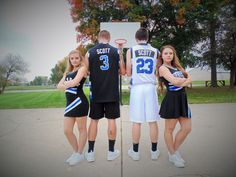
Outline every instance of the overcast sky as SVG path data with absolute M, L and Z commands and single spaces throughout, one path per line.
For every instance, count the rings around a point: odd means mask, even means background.
M 46 76 L 50 77 L 51 70 L 59 60 L 65 57 L 72 49 L 76 48 L 76 36 L 75 25 L 72 21 L 70 15 L 68 0 L 1 0 L 0 3 L 0 61 L 8 53 L 20 54 L 22 57 L 29 65 L 30 72 L 25 75 L 25 78 L 29 81 L 33 80 L 35 76 Z

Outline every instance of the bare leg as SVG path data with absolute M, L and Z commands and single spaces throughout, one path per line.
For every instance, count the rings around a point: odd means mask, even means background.
M 150 132 L 150 139 L 152 143 L 156 143 L 158 139 L 158 128 L 156 120 L 155 122 L 149 122 Z
M 73 134 L 73 129 L 75 122 L 75 118 L 68 118 L 68 117 L 64 119 L 64 133 L 67 138 L 67 139 L 72 147 L 74 151 L 74 152 L 78 152 L 78 148 L 77 139 L 74 133 Z
M 187 118 L 180 118 L 179 120 L 181 128 L 177 133 L 175 137 L 174 143 L 174 147 L 175 151 L 178 150 L 178 149 L 182 143 L 183 143 L 187 136 L 191 131 L 191 119 Z
M 140 140 L 141 132 L 141 123 L 134 123 L 133 121 L 132 132 L 132 136 L 133 142 L 134 144 L 138 144 Z
M 87 140 L 87 129 L 86 125 L 87 121 L 87 117 L 86 116 L 84 117 L 76 118 L 76 121 L 79 133 L 78 149 L 78 151 L 81 155 L 83 152 L 83 150 Z
M 116 139 L 117 129 L 116 124 L 116 120 L 114 119 L 108 119 L 108 131 L 107 129 L 108 139 L 111 140 L 115 140 Z
M 166 119 L 165 122 L 165 127 L 164 136 L 165 142 L 167 146 L 168 150 L 171 153 L 169 154 L 174 154 L 175 152 L 173 137 L 173 132 L 175 128 L 176 124 L 178 120 L 176 119 Z
M 96 139 L 97 133 L 97 129 L 99 120 L 96 120 L 90 119 L 90 123 L 88 133 L 88 140 L 91 141 L 95 141 Z

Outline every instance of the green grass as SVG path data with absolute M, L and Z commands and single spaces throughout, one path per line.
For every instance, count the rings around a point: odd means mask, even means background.
M 64 107 L 65 105 L 65 97 L 63 92 L 55 91 L 56 92 L 53 91 L 49 92 L 38 92 L 14 93 L 5 93 L 1 95 L 0 96 L 0 108 L 3 109 L 22 108 L 39 108 L 58 107 Z
M 195 87 L 197 88 L 192 88 L 187 90 L 189 103 L 191 104 L 208 103 L 236 103 L 236 89 L 230 89 L 227 87 L 211 88 L 207 87 Z
M 212 103 L 236 103 L 236 89 L 230 89 L 227 87 L 212 88 L 208 87 L 195 87 L 187 89 L 188 101 L 191 104 Z M 125 104 L 129 104 L 129 92 L 130 91 L 126 90 L 124 91 L 123 92 L 122 103 Z M 159 95 L 159 103 L 161 102 L 164 97 L 164 95 Z
M 47 92 L 29 92 L 9 93 L 5 93 L 0 95 L 0 109 L 31 108 L 46 108 L 65 107 L 66 102 L 64 92 L 58 91 L 51 91 Z M 188 98 L 190 104 L 211 103 L 236 103 L 236 89 L 229 89 L 228 87 L 212 88 L 201 87 L 192 88 L 187 90 Z M 129 90 L 123 90 L 122 97 L 122 103 L 126 105 L 129 104 Z M 87 98 L 89 94 L 89 88 L 84 89 L 86 96 L 87 94 Z M 159 103 L 163 99 L 163 95 L 159 97 Z
M 195 85 L 201 85 L 205 86 L 205 81 L 193 81 L 192 83 L 193 87 Z M 225 85 L 228 86 L 229 86 L 230 83 L 229 80 L 225 80 Z
M 9 86 L 5 88 L 6 91 L 17 90 L 39 90 L 50 89 L 54 89 L 57 87 L 53 86 Z

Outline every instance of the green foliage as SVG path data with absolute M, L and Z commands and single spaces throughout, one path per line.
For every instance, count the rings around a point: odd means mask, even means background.
M 74 1 L 70 1 L 73 20 L 81 24 L 77 27 L 79 41 L 83 41 L 85 39 L 89 39 L 95 42 L 96 40 L 96 36 L 99 30 L 99 25 L 101 22 L 120 21 L 141 22 L 141 26 L 148 28 L 150 32 L 150 43 L 155 47 L 159 48 L 164 45 L 170 44 L 176 47 L 178 55 L 186 66 L 189 62 L 188 57 L 192 46 L 198 42 L 201 31 L 198 27 L 197 18 L 197 14 L 199 10 L 199 1 L 195 0 L 187 1 L 186 2 L 163 0 L 159 1 L 149 1 L 125 0 L 107 1 L 103 0 L 85 1 Z M 195 60 L 191 60 L 191 65 Z
M 30 85 L 47 85 L 48 83 L 48 77 L 46 76 L 36 76 L 33 81 L 30 82 Z
M 61 79 L 63 76 L 64 71 L 65 73 L 66 66 L 66 62 L 67 58 L 65 56 L 65 58 L 57 63 L 54 68 L 51 69 L 51 73 L 52 71 L 50 79 L 52 83 L 53 84 L 57 84 Z

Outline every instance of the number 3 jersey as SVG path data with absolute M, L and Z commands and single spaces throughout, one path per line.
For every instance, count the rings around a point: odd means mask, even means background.
M 157 59 L 159 52 L 159 50 L 153 47 L 149 44 L 139 44 L 137 45 L 132 47 L 130 51 L 131 51 L 131 55 L 132 71 L 131 85 L 143 84 L 148 83 L 156 84 L 156 69 Z
M 108 44 L 105 44 L 101 43 L 90 49 L 88 53 L 89 55 L 89 68 L 90 72 L 91 90 L 91 100 L 95 102 L 112 102 L 119 101 L 119 63 L 120 57 L 119 59 L 118 49 Z

